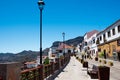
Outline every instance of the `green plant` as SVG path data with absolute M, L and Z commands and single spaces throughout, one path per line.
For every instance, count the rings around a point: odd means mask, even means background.
M 61 54 L 60 59 L 64 59 L 64 56 L 62 55 Z
M 112 61 L 110 61 L 109 60 L 108 65 L 113 66 L 114 65 Z
M 106 64 L 108 62 L 105 60 L 103 60 L 103 64 Z
M 99 52 L 98 55 L 100 58 L 103 58 L 104 54 L 104 52 Z
M 103 60 L 99 60 L 100 64 L 102 61 Z
M 45 66 L 47 64 L 49 64 L 49 58 L 47 56 L 45 60 L 44 61 Z

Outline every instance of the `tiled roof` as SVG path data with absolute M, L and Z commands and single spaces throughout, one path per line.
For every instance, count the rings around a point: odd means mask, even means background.
M 94 30 L 86 33 L 87 35 L 87 39 L 88 39 L 93 35 L 96 33 L 100 32 L 96 30 Z
M 27 62 L 24 64 L 36 64 L 36 61 L 31 61 L 33 62 Z
M 64 45 L 66 49 L 70 49 L 73 48 L 73 47 L 63 43 L 62 43 L 58 46 L 58 50 L 60 50 L 64 49 Z

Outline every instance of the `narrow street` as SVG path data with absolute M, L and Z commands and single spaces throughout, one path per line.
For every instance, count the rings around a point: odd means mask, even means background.
M 54 79 L 57 80 L 99 80 L 97 79 L 91 79 L 89 75 L 87 75 L 87 73 L 86 68 L 83 68 L 81 63 L 74 57 L 71 57 L 71 59 L 69 63 L 63 71 L 64 72 L 62 72 Z
M 62 72 L 54 79 L 57 80 L 99 80 L 97 79 L 91 79 L 89 75 L 87 73 L 86 68 L 83 68 L 81 63 L 74 57 L 71 57 L 71 59 L 69 63 L 65 68 L 63 71 L 64 72 Z M 120 80 L 119 73 L 120 75 L 120 68 L 119 67 L 120 63 L 118 62 L 114 62 L 114 66 L 110 67 L 110 80 Z M 92 66 L 93 64 L 96 65 L 100 65 L 100 63 L 99 62 L 94 60 L 89 60 L 88 58 L 87 62 L 88 60 L 89 66 Z

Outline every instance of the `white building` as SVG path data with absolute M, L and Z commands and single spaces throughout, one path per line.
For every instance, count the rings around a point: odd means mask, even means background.
M 95 56 L 95 55 L 97 51 L 97 46 L 95 40 L 96 42 L 96 36 L 98 32 L 97 30 L 92 30 L 94 31 L 87 32 L 84 36 L 83 46 L 83 50 L 86 54 L 87 52 L 87 55 Z
M 67 53 L 73 53 L 74 49 L 75 48 L 71 46 L 63 43 L 62 43 L 58 46 L 58 50 L 61 50 L 63 54 L 64 52 Z
M 38 66 L 39 64 L 40 66 L 40 56 L 37 56 L 36 62 Z M 44 63 L 44 59 L 45 60 L 47 56 L 42 56 L 42 63 Z
M 97 36 L 97 42 L 99 43 L 98 46 L 98 50 L 99 52 L 103 52 L 104 54 L 104 58 L 108 58 L 107 57 L 111 58 L 115 56 L 117 57 L 115 58 L 119 57 L 120 60 L 120 20 L 119 20 L 117 21 L 111 25 L 109 26 L 104 30 L 100 32 Z
M 100 44 L 104 43 L 106 40 L 107 42 L 120 37 L 120 20 L 116 21 L 115 23 L 108 27 L 104 30 L 100 32 L 97 36 L 97 37 L 99 40 Z
M 50 61 L 51 62 L 55 62 L 55 58 L 59 57 L 58 56 L 58 54 L 56 50 L 58 49 L 56 47 L 53 47 L 49 48 L 48 56 Z
M 91 57 L 95 58 L 96 56 L 97 51 L 98 53 L 97 43 L 96 45 L 97 36 L 98 32 L 94 33 L 88 40 L 88 45 L 90 49 L 91 55 Z
M 32 62 L 26 62 L 25 64 L 27 68 L 34 68 L 38 66 L 38 64 L 34 61 Z

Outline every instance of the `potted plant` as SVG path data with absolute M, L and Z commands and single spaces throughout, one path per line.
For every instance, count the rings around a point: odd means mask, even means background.
M 100 64 L 102 61 L 103 60 L 99 60 Z
M 95 57 L 95 61 L 98 61 L 98 57 Z
M 78 57 L 77 55 L 76 59 L 80 58 Z
M 108 62 L 105 60 L 103 60 L 103 64 L 106 64 Z
M 110 76 L 110 67 L 104 66 L 98 66 L 98 76 L 99 80 L 109 80 Z
M 104 52 L 99 52 L 98 55 L 101 59 L 102 58 L 104 57 Z
M 100 64 L 100 66 L 98 66 L 98 76 L 99 80 L 109 80 L 110 74 L 110 67 L 104 66 L 106 65 L 103 65 L 107 63 L 106 60 L 99 60 Z M 101 64 L 102 62 L 103 64 Z
M 108 64 L 109 66 L 113 66 L 113 62 L 111 61 L 109 61 Z
M 81 59 L 81 63 L 84 63 L 84 61 L 85 60 Z
M 84 68 L 88 68 L 88 62 L 87 61 L 83 61 L 83 66 Z

